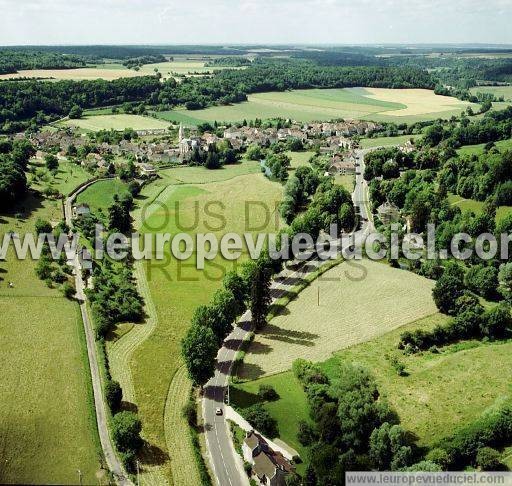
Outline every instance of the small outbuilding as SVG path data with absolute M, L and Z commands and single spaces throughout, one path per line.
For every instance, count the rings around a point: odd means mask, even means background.
M 379 218 L 382 223 L 386 225 L 395 222 L 399 221 L 401 217 L 400 211 L 398 207 L 392 203 L 387 201 L 377 208 L 377 213 Z
M 75 205 L 72 208 L 73 218 L 78 219 L 90 214 L 90 208 L 88 204 L 84 203 L 79 203 Z

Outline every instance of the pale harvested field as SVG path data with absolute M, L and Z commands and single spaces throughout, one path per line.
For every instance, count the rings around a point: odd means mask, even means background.
M 75 127 L 84 130 L 89 131 L 110 130 L 108 129 L 119 130 L 123 130 L 128 127 L 137 130 L 166 129 L 169 125 L 169 123 L 161 120 L 145 116 L 126 114 L 117 114 L 115 115 L 101 115 L 85 116 L 80 119 L 68 119 L 58 123 L 59 126 Z
M 76 69 L 21 70 L 17 73 L 13 74 L 6 74 L 0 75 L 0 79 L 36 78 L 40 78 L 62 80 L 92 80 L 96 79 L 113 80 L 125 77 L 134 77 L 147 75 L 147 72 L 138 72 L 124 68 L 119 69 L 107 68 L 78 68 Z
M 315 361 L 323 361 L 337 351 L 369 340 L 416 320 L 438 312 L 430 294 L 434 282 L 405 271 L 392 268 L 384 264 L 365 260 L 358 262 L 345 262 L 330 270 L 300 293 L 297 299 L 291 302 L 282 314 L 272 320 L 256 337 L 247 353 L 240 374 L 242 378 L 252 379 L 289 370 L 294 360 L 300 358 Z M 318 288 L 320 297 L 320 305 L 318 305 Z
M 472 103 L 461 101 L 452 97 L 436 95 L 433 91 L 425 89 L 398 89 L 376 88 L 363 88 L 367 93 L 367 97 L 373 99 L 386 102 L 400 103 L 406 105 L 406 108 L 394 110 L 386 111 L 386 115 L 399 117 L 408 116 L 422 115 L 430 113 L 436 113 L 460 109 L 464 109 Z
M 62 80 L 86 80 L 99 79 L 112 80 L 127 77 L 135 77 L 140 76 L 155 75 L 155 68 L 161 73 L 163 78 L 168 78 L 174 75 L 204 74 L 210 72 L 226 69 L 226 67 L 205 67 L 205 61 L 182 58 L 177 57 L 174 61 L 170 61 L 158 63 L 148 64 L 141 66 L 138 71 L 127 68 L 121 64 L 113 63 L 91 67 L 71 69 L 47 69 L 21 70 L 17 73 L 0 75 L 0 79 L 36 78 L 40 78 Z M 229 69 L 244 69 L 244 68 L 231 68 Z

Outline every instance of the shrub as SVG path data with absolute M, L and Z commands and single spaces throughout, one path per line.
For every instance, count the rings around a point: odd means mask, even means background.
M 120 385 L 117 381 L 111 380 L 107 380 L 105 387 L 105 397 L 108 405 L 111 411 L 115 413 L 119 410 L 122 400 L 122 390 Z
M 495 471 L 500 470 L 503 466 L 500 459 L 501 455 L 497 450 L 490 447 L 484 447 L 479 449 L 477 453 L 476 460 L 477 466 L 483 471 Z
M 483 297 L 488 299 L 494 297 L 496 294 L 496 290 L 498 286 L 498 271 L 494 267 L 479 265 L 475 265 L 469 269 L 465 277 L 465 282 L 468 288 Z
M 252 464 L 246 461 L 244 461 L 244 470 L 248 477 L 251 477 L 252 473 Z
M 301 420 L 298 425 L 298 429 L 297 438 L 300 443 L 305 447 L 309 446 L 318 440 L 318 435 L 315 430 L 313 426 L 307 422 Z
M 278 437 L 278 429 L 277 422 L 261 404 L 255 404 L 248 408 L 244 409 L 241 411 L 244 418 L 257 430 L 264 435 L 270 438 Z
M 326 384 L 329 382 L 328 378 L 319 367 L 311 362 L 304 360 L 299 358 L 293 362 L 292 369 L 296 378 L 297 378 L 305 388 L 312 384 Z
M 438 465 L 442 468 L 446 468 L 450 462 L 450 458 L 446 450 L 438 447 L 430 450 L 426 456 L 426 460 L 430 462 L 434 463 Z
M 431 461 L 425 460 L 408 467 L 401 470 L 411 472 L 441 472 L 443 469 L 437 464 Z
M 443 441 L 440 446 L 446 450 L 450 459 L 449 467 L 463 467 L 475 464 L 478 451 L 483 447 L 501 447 L 508 444 L 512 439 L 512 408 L 507 406 L 492 414 L 483 417 L 456 432 L 453 436 Z
M 390 357 L 390 362 L 392 366 L 398 375 L 399 376 L 406 376 L 407 374 L 406 370 L 405 369 L 405 365 L 395 356 Z
M 62 288 L 62 289 L 64 296 L 68 299 L 73 299 L 75 294 L 75 289 L 69 282 L 65 282 Z
M 117 448 L 122 452 L 135 452 L 141 447 L 142 441 L 140 434 L 142 427 L 141 422 L 135 413 L 127 411 L 122 411 L 113 416 L 112 423 L 112 438 Z
M 433 298 L 439 310 L 444 313 L 453 314 L 455 306 L 455 302 L 462 294 L 463 288 L 464 290 L 462 279 L 445 271 L 441 277 L 436 282 L 436 284 L 433 290 Z
M 270 401 L 278 400 L 279 396 L 273 386 L 263 384 L 259 386 L 258 396 L 263 400 Z
M 197 425 L 197 409 L 196 404 L 192 397 L 190 397 L 190 398 L 183 408 L 183 415 L 186 419 L 188 423 L 191 427 L 196 427 Z
M 510 306 L 503 303 L 485 312 L 480 325 L 480 330 L 483 335 L 492 339 L 496 339 L 503 338 L 512 325 Z

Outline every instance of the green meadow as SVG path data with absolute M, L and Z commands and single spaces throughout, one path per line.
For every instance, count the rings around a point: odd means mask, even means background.
M 81 470 L 84 484 L 95 484 L 102 475 L 98 476 L 100 451 L 92 399 L 92 393 L 83 326 L 78 304 L 64 298 L 58 290 L 49 288 L 35 275 L 35 261 L 16 259 L 11 247 L 5 261 L 0 263 L 0 305 L 3 317 L 0 321 L 0 341 L 2 345 L 2 359 L 4 364 L 0 378 L 1 399 L 0 404 L 0 454 L 2 461 L 0 472 L 0 483 L 43 484 L 78 484 L 77 469 Z M 29 195 L 11 214 L 0 216 L 0 237 L 9 230 L 22 234 L 33 231 L 37 217 L 56 222 L 62 218 L 60 202 L 45 200 L 35 195 Z M 14 287 L 9 289 L 8 282 L 13 282 Z
M 138 344 L 130 358 L 130 368 L 137 408 L 143 423 L 143 436 L 154 448 L 165 452 L 165 459 L 158 466 L 167 478 L 178 484 L 186 482 L 186 474 L 195 474 L 193 451 L 182 442 L 186 431 L 181 414 L 174 411 L 175 405 L 179 409 L 186 402 L 191 386 L 185 373 L 180 351 L 180 345 L 196 306 L 208 303 L 226 271 L 234 268 L 248 257 L 243 253 L 240 261 L 228 261 L 219 256 L 206 264 L 204 270 L 197 270 L 195 253 L 187 260 L 181 262 L 172 257 L 167 247 L 164 261 L 151 260 L 143 264 L 149 292 L 147 296 L 155 310 L 156 317 L 152 333 Z M 161 171 L 159 179 L 145 187 L 137 201 L 138 206 L 134 212 L 135 226 L 145 233 L 177 233 L 186 232 L 194 238 L 197 233 L 212 232 L 220 237 L 227 232 L 255 232 L 256 227 L 272 230 L 278 223 L 276 205 L 281 198 L 282 186 L 265 178 L 257 162 L 243 161 L 242 163 L 217 170 L 209 170 L 198 167 L 181 167 Z M 180 447 L 180 454 L 173 454 L 174 447 Z M 268 209 L 261 209 L 260 202 L 267 203 Z

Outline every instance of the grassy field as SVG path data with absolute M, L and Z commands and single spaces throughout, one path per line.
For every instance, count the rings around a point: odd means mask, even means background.
M 295 449 L 303 459 L 306 457 L 306 449 L 300 443 L 297 438 L 298 424 L 301 420 L 309 421 L 306 396 L 300 384 L 291 372 L 286 372 L 267 377 L 241 384 L 235 384 L 230 387 L 230 400 L 236 407 L 245 408 L 259 402 L 258 392 L 260 385 L 269 385 L 273 386 L 279 396 L 278 400 L 265 403 L 264 406 L 269 412 L 271 416 L 277 419 L 279 424 L 279 438 Z M 298 467 L 299 474 L 305 470 L 305 464 L 303 464 Z
M 155 118 L 137 115 L 125 114 L 118 114 L 114 115 L 103 115 L 85 116 L 80 119 L 66 119 L 56 124 L 61 127 L 73 127 L 81 129 L 85 131 L 94 131 L 114 129 L 115 130 L 123 130 L 126 128 L 131 128 L 135 130 L 166 129 L 170 123 Z
M 475 419 L 487 411 L 496 407 L 512 396 L 512 356 L 512 342 L 484 343 L 471 341 L 446 347 L 438 354 L 427 352 L 419 355 L 405 356 L 396 347 L 401 331 L 422 328 L 428 329 L 446 321 L 446 316 L 434 314 L 378 338 L 346 349 L 320 365 L 331 378 L 335 378 L 339 362 L 346 361 L 357 363 L 369 369 L 376 378 L 380 392 L 398 413 L 403 426 L 416 436 L 420 445 L 431 446 L 444 437 L 450 435 L 459 427 Z M 294 447 L 300 452 L 304 451 L 297 439 L 298 420 L 307 420 L 308 416 L 305 395 L 292 373 L 287 372 L 232 386 L 231 397 L 235 406 L 246 407 L 258 401 L 257 392 L 259 384 L 273 385 L 280 396 L 279 400 L 264 405 L 279 424 L 280 438 Z M 407 376 L 399 377 L 391 364 L 391 357 L 396 357 L 406 366 Z
M 66 160 L 60 160 L 58 172 L 54 177 L 47 169 L 43 177 L 36 181 L 34 179 L 32 186 L 39 190 L 43 190 L 46 188 L 54 188 L 64 195 L 68 195 L 72 190 L 92 177 L 82 166 L 74 164 Z M 44 167 L 44 163 L 42 160 L 32 159 L 30 163 L 40 170 Z M 33 176 L 28 177 L 32 180 Z
M 0 263 L 0 305 L 3 317 L 0 321 L 0 336 L 2 359 L 5 364 L 0 379 L 1 400 L 0 405 L 0 454 L 2 461 L 0 472 L 0 483 L 39 484 L 78 484 L 77 468 L 82 471 L 84 484 L 96 484 L 100 450 L 92 404 L 92 393 L 81 317 L 77 304 L 66 299 L 56 290 L 50 289 L 35 276 L 33 261 L 16 259 L 10 249 L 6 261 Z M 0 216 L 0 236 L 11 229 L 23 234 L 32 230 L 38 217 L 57 222 L 62 218 L 60 203 L 45 201 L 30 195 L 23 204 L 27 212 L 22 220 L 7 216 Z M 14 282 L 14 288 L 8 288 L 8 282 Z
M 302 121 L 323 120 L 339 118 L 370 119 L 380 121 L 411 122 L 441 117 L 448 118 L 454 114 L 458 114 L 467 107 L 468 103 L 453 98 L 439 96 L 428 90 L 400 90 L 365 88 L 352 88 L 348 89 L 316 89 L 263 93 L 250 95 L 247 102 L 226 106 L 218 106 L 196 111 L 189 111 L 182 109 L 156 113 L 163 119 L 194 125 L 205 121 L 234 122 L 246 119 L 283 117 Z
M 245 160 L 238 164 L 227 166 L 217 170 L 210 170 L 200 167 L 190 167 L 186 166 L 162 170 L 159 173 L 161 180 L 151 185 L 154 189 L 162 186 L 166 186 L 170 184 L 205 184 L 228 180 L 242 175 L 255 174 L 261 172 L 260 166 L 257 162 Z
M 293 152 L 289 151 L 285 153 L 291 159 L 291 163 L 290 167 L 294 170 L 301 166 L 310 166 L 309 161 L 311 157 L 315 155 L 315 153 L 310 151 L 298 152 Z
M 351 193 L 354 191 L 355 185 L 355 176 L 353 175 L 336 175 L 334 179 L 335 183 L 340 185 L 344 187 Z
M 153 332 L 134 352 L 130 362 L 137 405 L 144 427 L 143 434 L 152 446 L 169 454 L 169 458 L 161 464 L 166 471 L 170 470 L 174 484 L 187 484 L 187 470 L 195 464 L 191 449 L 183 444 L 183 421 L 179 409 L 188 395 L 190 384 L 183 372 L 182 361 L 180 354 L 180 341 L 189 325 L 193 311 L 197 306 L 208 302 L 214 292 L 220 285 L 225 269 L 232 269 L 237 263 L 224 261 L 219 257 L 207 264 L 203 272 L 195 268 L 195 254 L 190 259 L 179 264 L 175 259 L 159 262 L 149 262 L 144 266 L 151 299 L 156 309 L 157 321 Z M 272 212 L 276 203 L 281 197 L 282 186 L 269 181 L 260 173 L 258 164 L 253 161 L 215 171 L 199 168 L 182 168 L 163 171 L 161 179 L 143 189 L 144 207 L 135 212 L 134 216 L 138 225 L 143 220 L 142 232 L 168 232 L 174 234 L 179 232 L 177 216 L 182 226 L 191 227 L 198 214 L 198 223 L 196 228 L 186 231 L 192 235 L 207 231 L 207 226 L 219 226 L 218 218 L 208 216 L 204 209 L 206 204 L 220 202 L 224 207 L 212 206 L 210 211 L 221 214 L 225 219 L 225 226 L 212 231 L 218 235 L 234 231 L 243 233 L 246 229 L 244 201 L 266 201 Z M 252 212 L 251 224 L 264 223 L 267 215 L 259 209 Z M 267 222 L 269 227 L 273 225 L 275 214 Z M 175 451 L 177 446 L 181 449 L 179 455 Z
M 381 147 L 396 146 L 401 145 L 409 141 L 418 137 L 418 135 L 404 135 L 400 136 L 390 137 L 385 137 L 365 138 L 360 140 L 360 146 L 364 149 L 368 148 Z
M 294 359 L 301 358 L 317 361 L 326 360 L 336 351 L 374 338 L 408 323 L 437 312 L 431 297 L 433 282 L 410 273 L 392 268 L 379 263 L 364 260 L 360 262 L 346 262 L 330 270 L 303 291 L 298 298 L 290 303 L 282 314 L 272 319 L 266 327 L 257 334 L 247 353 L 239 374 L 244 379 L 253 379 L 289 370 Z M 370 296 L 371 306 L 367 301 Z
M 505 101 L 512 101 L 512 86 L 476 86 L 478 87 L 471 88 L 470 91 L 472 94 L 483 93 L 489 93 L 494 94 L 497 98 L 503 96 Z
M 474 154 L 476 155 L 480 155 L 484 153 L 484 149 L 486 144 L 480 144 L 476 145 L 472 145 L 464 146 L 457 150 L 458 155 L 470 155 Z M 506 140 L 502 140 L 495 143 L 496 147 L 502 151 L 507 150 L 512 150 L 512 139 L 508 139 Z
M 480 214 L 483 210 L 484 202 L 468 199 L 463 198 L 457 195 L 452 194 L 448 197 L 450 204 L 460 207 L 462 211 L 471 211 L 476 214 Z M 512 211 L 512 207 L 508 206 L 502 206 L 497 209 L 496 218 L 497 222 L 506 216 Z
M 100 209 L 106 214 L 109 206 L 112 204 L 114 195 L 120 195 L 127 192 L 127 185 L 119 179 L 111 179 L 107 180 L 102 180 L 89 187 L 77 196 L 77 203 L 84 203 L 88 204 L 93 212 L 100 210 Z

